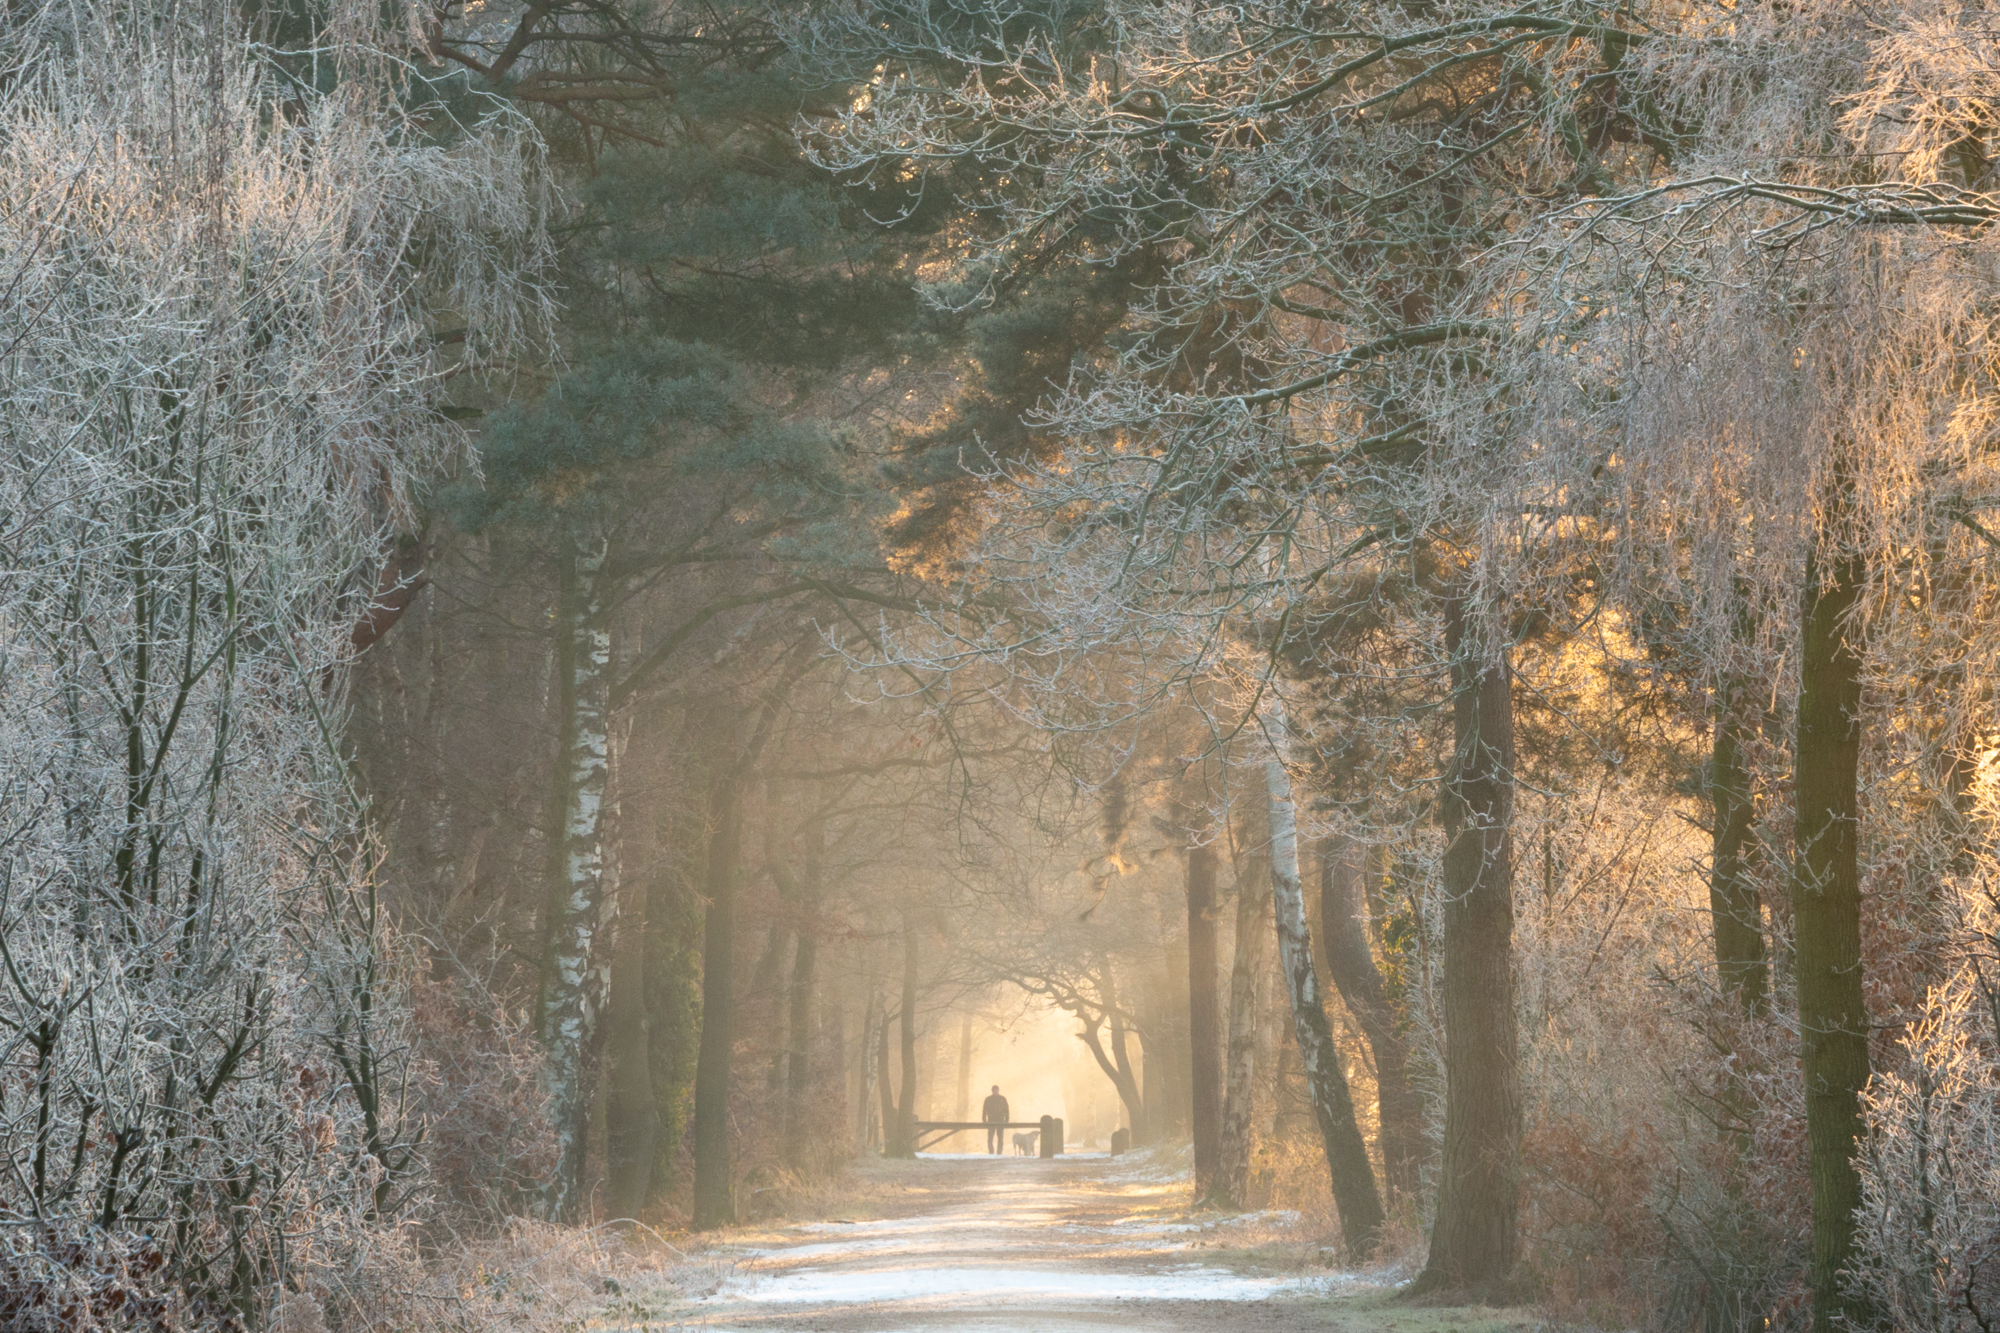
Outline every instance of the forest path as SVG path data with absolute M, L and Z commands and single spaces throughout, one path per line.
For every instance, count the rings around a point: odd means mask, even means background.
M 1358 1297 L 1373 1306 L 1386 1289 L 1348 1274 L 1270 1274 L 1239 1246 L 1273 1218 L 1188 1215 L 1185 1171 L 1141 1153 L 1121 1158 L 1081 1153 L 1053 1160 L 929 1154 L 915 1162 L 859 1164 L 876 1210 L 897 1214 L 866 1220 L 809 1223 L 729 1239 L 706 1255 L 735 1263 L 736 1273 L 712 1296 L 678 1307 L 652 1328 L 833 1333 L 949 1333 L 1008 1330 L 1060 1333 L 1114 1328 L 1181 1331 L 1249 1330 L 1258 1333 L 1382 1325 L 1376 1318 L 1342 1319 L 1339 1309 Z

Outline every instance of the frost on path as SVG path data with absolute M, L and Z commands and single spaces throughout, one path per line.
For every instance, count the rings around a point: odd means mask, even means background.
M 1090 1328 L 1274 1330 L 1315 1326 L 1308 1298 L 1356 1285 L 1352 1279 L 1327 1276 L 1261 1276 L 1215 1264 L 1211 1245 L 1282 1218 L 1190 1220 L 1181 1214 L 1182 1190 L 1142 1156 L 1116 1160 L 1076 1154 L 1057 1161 L 957 1157 L 926 1159 L 907 1168 L 907 1181 L 935 1195 L 912 1215 L 881 1220 L 808 1224 L 733 1250 L 739 1273 L 722 1291 L 678 1313 L 678 1326 L 716 1330 L 825 1330 L 829 1333 L 949 1333 L 953 1330 L 1033 1329 L 1038 1333 Z

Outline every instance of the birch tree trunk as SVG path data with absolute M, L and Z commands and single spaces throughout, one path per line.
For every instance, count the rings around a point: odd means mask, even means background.
M 1329 975 L 1368 1040 L 1377 1075 L 1379 1141 L 1387 1187 L 1392 1194 L 1405 1194 L 1415 1188 L 1420 1149 L 1420 1114 L 1409 1076 L 1407 1045 L 1374 959 L 1360 870 L 1352 846 L 1332 845 L 1320 849 L 1320 913 Z
M 1265 764 L 1272 892 L 1281 967 L 1292 1008 L 1295 1035 L 1325 1152 L 1348 1253 L 1353 1259 L 1365 1258 L 1375 1248 L 1384 1216 L 1367 1148 L 1358 1126 L 1352 1100 L 1322 1002 L 1312 952 L 1298 852 L 1295 807 L 1290 777 L 1282 759 L 1289 735 L 1281 702 L 1267 696 L 1265 724 L 1276 748 Z
M 561 775 L 563 793 L 558 876 L 548 935 L 541 1029 L 549 1051 L 548 1074 L 559 1157 L 549 1203 L 551 1218 L 573 1222 L 581 1208 L 590 1098 L 590 1064 L 606 959 L 597 956 L 601 918 L 608 905 L 604 892 L 603 823 L 609 764 L 608 707 L 612 652 L 602 581 L 609 545 L 600 535 L 579 536 L 567 562 L 567 713 Z
M 1222 1207 L 1241 1208 L 1246 1205 L 1254 1119 L 1254 1084 L 1260 1033 L 1259 1005 L 1262 976 L 1267 964 L 1266 928 L 1271 906 L 1271 891 L 1267 857 L 1261 851 L 1243 858 L 1236 877 L 1235 945 L 1230 984 L 1230 1006 L 1225 1092 L 1222 1113 L 1216 1185 L 1211 1196 Z
M 1441 810 L 1445 833 L 1442 1004 L 1446 1051 L 1446 1110 L 1438 1205 L 1427 1266 L 1414 1285 L 1417 1290 L 1458 1291 L 1503 1300 L 1515 1259 L 1522 1112 L 1511 950 L 1513 918 L 1511 829 L 1514 751 L 1509 668 L 1487 627 L 1474 624 L 1466 593 L 1457 590 L 1444 599 L 1445 645 L 1452 667 L 1454 752 L 1445 778 Z

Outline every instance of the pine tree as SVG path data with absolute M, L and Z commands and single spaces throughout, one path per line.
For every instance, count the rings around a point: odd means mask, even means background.
M 897 335 L 915 320 L 915 295 L 901 268 L 905 237 L 867 220 L 878 199 L 805 160 L 790 128 L 825 89 L 784 52 L 764 8 L 526 6 L 503 21 L 443 13 L 428 35 L 432 54 L 466 68 L 475 81 L 537 110 L 570 178 L 574 209 L 564 249 L 567 365 L 542 390 L 490 413 L 482 431 L 483 476 L 440 497 L 463 528 L 502 526 L 532 543 L 553 573 L 562 752 L 549 802 L 551 836 L 538 1024 L 548 1046 L 562 1162 L 549 1206 L 554 1217 L 573 1218 L 580 1204 L 600 1014 L 612 991 L 610 944 L 618 887 L 605 881 L 605 809 L 618 711 L 684 665 L 675 655 L 703 627 L 762 605 L 861 595 L 883 573 L 871 530 L 885 497 L 841 394 L 897 360 Z M 711 1001 L 703 1025 L 695 1094 L 699 1225 L 729 1221 L 726 1101 L 730 932 L 711 920 L 703 976 Z M 677 619 L 636 643 L 612 643 L 619 606 L 666 579 L 676 590 Z M 748 750 L 729 745 L 706 757 L 721 808 L 733 809 Z M 641 1096 L 655 1078 L 621 1080 L 617 1114 L 657 1118 L 678 1096 Z M 711 839 L 709 879 L 733 876 L 734 853 Z M 657 1125 L 613 1130 L 624 1145 L 655 1142 Z M 627 1021 L 619 1047 L 631 1060 L 649 1047 Z M 643 989 L 680 997 L 683 984 L 655 977 Z M 644 932 L 651 914 L 632 913 L 625 933 Z M 755 699 L 739 696 L 724 707 L 756 712 Z M 661 957 L 636 943 L 620 956 Z

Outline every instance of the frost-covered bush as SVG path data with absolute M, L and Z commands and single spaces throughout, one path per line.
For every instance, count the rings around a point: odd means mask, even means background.
M 1936 988 L 1904 1038 L 1902 1067 L 1876 1076 L 1866 1104 L 1871 1132 L 1861 1161 L 1865 1195 L 1854 1279 L 1869 1290 L 1897 1328 L 1982 1333 L 2000 1319 L 2000 1083 L 1995 1021 L 2000 994 L 1989 966 L 1971 962 L 1944 986 Z
M 329 22 L 314 70 L 241 33 L 229 8 L 140 9 L 83 5 L 10 12 L 0 35 L 0 493 L 0 1216 L 10 1329 L 255 1321 L 276 1291 L 352 1265 L 361 1241 L 404 1203 L 418 1164 L 399 1010 L 380 955 L 368 841 L 337 745 L 345 655 L 412 487 L 460 448 L 433 401 L 442 373 L 433 310 L 470 323 L 473 361 L 512 339 L 538 304 L 541 220 L 530 133 L 505 118 L 470 128 L 421 120 L 388 97 L 394 71 L 360 41 L 365 24 Z

